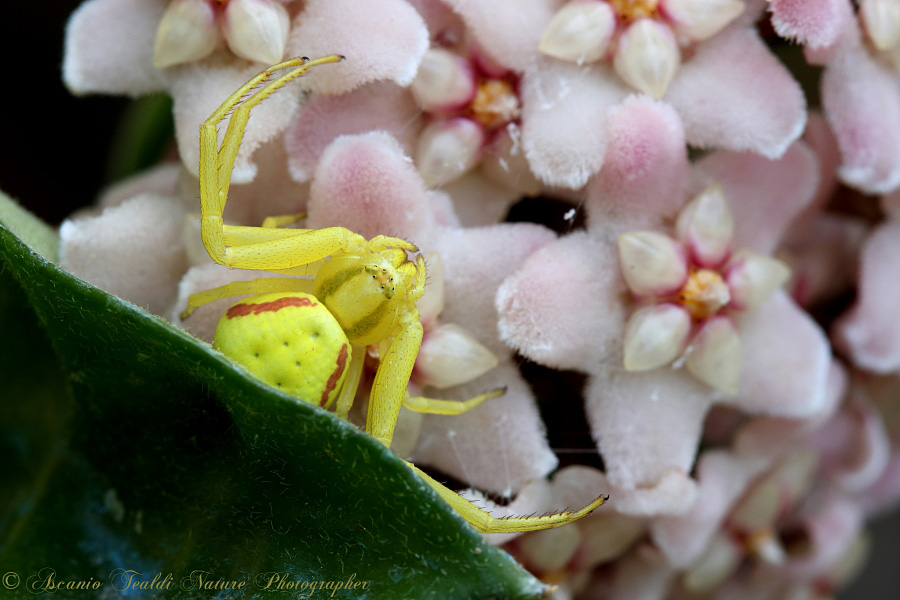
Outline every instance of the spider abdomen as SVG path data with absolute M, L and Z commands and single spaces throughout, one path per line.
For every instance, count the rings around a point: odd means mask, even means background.
M 337 397 L 343 383 L 351 356 L 351 346 L 340 325 L 332 314 L 312 295 L 301 293 L 272 293 L 250 297 L 235 304 L 223 315 L 216 329 L 214 347 L 240 364 L 256 376 L 273 386 L 304 401 L 326 407 Z

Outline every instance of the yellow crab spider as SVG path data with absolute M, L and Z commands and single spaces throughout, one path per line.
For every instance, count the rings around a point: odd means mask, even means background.
M 225 225 L 222 219 L 233 166 L 251 109 L 278 89 L 317 65 L 341 61 L 342 56 L 332 55 L 317 59 L 297 58 L 267 68 L 234 93 L 201 125 L 200 150 L 201 233 L 204 244 L 213 261 L 231 268 L 262 270 L 314 278 L 265 278 L 229 284 L 192 295 L 181 318 L 187 318 L 194 309 L 215 300 L 243 294 L 257 294 L 234 305 L 220 322 L 216 346 L 232 348 L 231 355 L 250 369 L 266 369 L 259 360 L 263 352 L 281 361 L 265 379 L 292 391 L 306 401 L 327 405 L 336 399 L 336 415 L 346 418 L 354 399 L 368 345 L 378 345 L 381 359 L 372 386 L 365 431 L 389 448 L 401 405 L 425 413 L 458 414 L 504 392 L 499 390 L 461 402 L 409 397 L 407 387 L 424 334 L 415 302 L 424 295 L 426 274 L 424 257 L 409 261 L 407 253 L 418 253 L 418 247 L 403 239 L 381 236 L 369 240 L 340 226 L 315 230 L 279 227 L 297 221 L 299 216 L 270 217 L 259 227 Z M 489 533 L 528 531 L 560 526 L 585 516 L 607 500 L 603 495 L 581 509 L 536 517 L 495 518 L 407 462 L 408 466 L 478 531 Z M 291 368 L 296 351 L 326 365 L 301 380 Z M 231 119 L 220 147 L 216 128 L 230 112 Z M 290 354 L 290 344 L 302 345 Z

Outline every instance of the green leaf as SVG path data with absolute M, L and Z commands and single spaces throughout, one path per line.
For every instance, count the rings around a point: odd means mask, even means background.
M 280 393 L 259 382 L 202 343 L 157 318 L 62 271 L 15 237 L 6 225 L 7 213 L 0 207 L 0 265 L 8 298 L 0 294 L 0 319 L 16 318 L 19 324 L 4 330 L 5 356 L 18 371 L 0 370 L 0 375 L 20 380 L 4 398 L 4 416 L 18 416 L 18 423 L 5 431 L 12 441 L 2 446 L 5 483 L 13 490 L 0 497 L 13 507 L 0 514 L 0 568 L 18 575 L 19 586 L 3 595 L 29 599 L 28 584 L 46 582 L 51 568 L 57 581 L 95 581 L 113 598 L 128 578 L 110 578 L 116 569 L 136 570 L 135 581 L 169 582 L 168 589 L 151 593 L 133 589 L 133 597 L 271 597 L 260 587 L 280 573 L 288 582 L 357 582 L 356 589 L 316 590 L 312 598 L 537 598 L 547 589 L 503 552 L 487 544 L 386 448 L 334 415 Z M 197 590 L 201 570 L 205 581 L 246 582 L 240 591 Z M 60 388 L 55 354 L 60 359 L 73 400 Z M 55 597 L 86 598 L 86 591 L 60 589 Z M 283 587 L 284 598 L 302 595 Z M 23 313 L 26 299 L 34 315 Z

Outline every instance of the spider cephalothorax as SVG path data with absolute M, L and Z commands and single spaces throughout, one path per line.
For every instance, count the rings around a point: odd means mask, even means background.
M 502 388 L 462 402 L 409 396 L 407 387 L 424 334 L 416 304 L 425 292 L 426 266 L 415 245 L 403 239 L 381 236 L 369 240 L 340 226 L 321 229 L 292 229 L 279 226 L 298 221 L 299 215 L 268 217 L 261 228 L 225 225 L 222 218 L 233 165 L 251 109 L 281 86 L 306 72 L 311 66 L 343 60 L 335 55 L 311 61 L 300 57 L 268 68 L 233 94 L 201 127 L 200 161 L 201 227 L 203 242 L 213 260 L 228 267 L 261 270 L 310 277 L 268 278 L 236 282 L 192 295 L 182 318 L 187 318 L 194 309 L 214 300 L 244 294 L 257 294 L 238 303 L 223 316 L 216 333 L 216 346 L 258 376 L 307 402 L 328 406 L 336 399 L 336 415 L 346 419 L 354 400 L 368 346 L 378 345 L 380 357 L 368 405 L 366 432 L 390 448 L 400 408 L 435 414 L 459 414 L 503 393 Z M 482 532 L 510 532 L 550 528 L 569 523 L 589 513 L 606 500 L 602 496 L 580 510 L 538 517 L 494 518 L 410 464 L 406 463 L 467 521 Z M 217 142 L 217 125 L 231 112 L 232 117 L 220 148 Z M 289 70 L 254 92 L 255 88 L 285 69 Z

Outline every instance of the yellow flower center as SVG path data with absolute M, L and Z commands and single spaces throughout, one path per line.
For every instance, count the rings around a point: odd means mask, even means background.
M 501 79 L 487 79 L 478 84 L 475 96 L 470 105 L 469 109 L 471 116 L 489 130 L 498 128 L 518 118 L 520 114 L 520 103 L 511 83 Z
M 658 9 L 658 0 L 608 0 L 623 22 L 627 23 L 642 18 L 656 18 L 659 16 Z
M 677 299 L 695 319 L 704 319 L 715 314 L 730 302 L 731 298 L 729 289 L 719 272 L 708 269 L 700 269 L 691 271 L 685 284 L 677 294 Z

